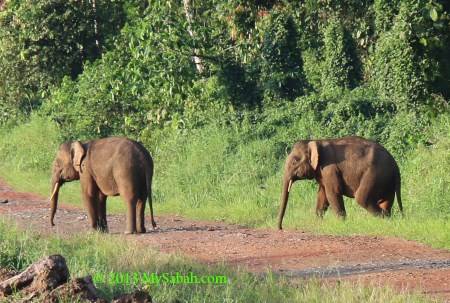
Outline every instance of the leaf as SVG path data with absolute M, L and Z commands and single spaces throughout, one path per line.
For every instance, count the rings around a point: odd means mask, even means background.
M 430 17 L 433 21 L 437 21 L 439 17 L 437 12 L 435 8 L 431 8 L 429 12 Z
M 426 38 L 422 37 L 420 40 L 420 43 L 425 46 L 427 46 L 427 42 Z

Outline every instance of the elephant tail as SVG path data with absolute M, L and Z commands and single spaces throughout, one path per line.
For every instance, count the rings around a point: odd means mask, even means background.
M 395 180 L 395 186 L 396 196 L 401 215 L 403 216 L 403 209 L 401 197 L 401 182 L 400 173 L 397 173 Z
M 153 169 L 153 161 L 151 160 L 150 170 L 147 173 L 146 177 L 147 189 L 149 205 L 151 218 L 152 227 L 155 228 L 156 228 L 156 223 L 154 219 L 153 209 L 152 200 L 152 189 Z

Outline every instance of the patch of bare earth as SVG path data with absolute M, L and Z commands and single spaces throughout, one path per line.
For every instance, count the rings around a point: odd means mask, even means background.
M 210 264 L 225 262 L 236 267 L 244 267 L 249 271 L 256 274 L 264 273 L 269 269 L 273 272 L 286 275 L 296 279 L 313 276 L 321 277 L 330 281 L 342 280 L 363 282 L 379 285 L 389 284 L 403 291 L 416 289 L 443 298 L 445 302 L 450 302 L 450 251 L 434 249 L 419 243 L 391 237 L 313 235 L 297 230 L 287 230 L 283 231 L 250 229 L 218 222 L 206 221 L 194 221 L 174 216 L 156 216 L 158 228 L 154 230 L 149 230 L 146 234 L 134 236 L 144 245 L 156 247 L 163 253 L 182 253 L 191 259 Z M 49 203 L 42 198 L 32 194 L 16 192 L 0 180 L 0 215 L 11 218 L 24 228 L 30 228 L 35 232 L 45 235 L 54 234 L 67 236 L 88 230 L 86 213 L 80 208 L 64 205 L 59 206 L 55 220 L 56 226 L 52 228 L 49 222 Z M 108 215 L 108 223 L 111 234 L 122 234 L 125 223 L 125 215 Z M 148 217 L 145 222 L 150 222 Z

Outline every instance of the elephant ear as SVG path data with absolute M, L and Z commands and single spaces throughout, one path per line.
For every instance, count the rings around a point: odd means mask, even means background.
M 309 155 L 310 159 L 311 166 L 316 170 L 318 166 L 319 162 L 319 145 L 317 141 L 310 141 L 308 144 Z
M 81 172 L 81 163 L 82 159 L 85 154 L 85 151 L 82 145 L 79 141 L 78 141 L 71 143 L 71 155 L 74 167 L 77 172 Z

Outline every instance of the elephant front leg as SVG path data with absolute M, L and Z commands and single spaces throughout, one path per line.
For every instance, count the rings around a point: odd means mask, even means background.
M 89 222 L 89 226 L 91 230 L 97 230 L 98 222 L 98 214 L 97 199 L 97 195 L 92 193 L 85 190 L 83 190 L 83 196 L 84 204 L 88 217 Z
M 98 209 L 97 230 L 101 231 L 102 232 L 107 232 L 109 231 L 107 223 L 106 210 L 106 204 L 107 196 L 105 195 L 101 192 L 99 192 L 97 206 L 98 204 Z
M 104 219 L 106 225 L 106 206 L 103 208 L 102 204 L 100 201 L 104 202 L 103 205 L 106 205 L 106 197 L 102 194 L 94 180 L 92 176 L 85 174 L 80 175 L 80 176 L 84 205 L 87 212 L 89 223 L 90 229 L 94 231 L 101 230 L 101 225 L 99 218 Z
M 325 189 L 323 186 L 319 186 L 318 193 L 317 191 L 316 208 L 316 214 L 319 218 L 323 218 L 323 216 L 327 210 L 330 204 L 329 203 L 326 196 Z

